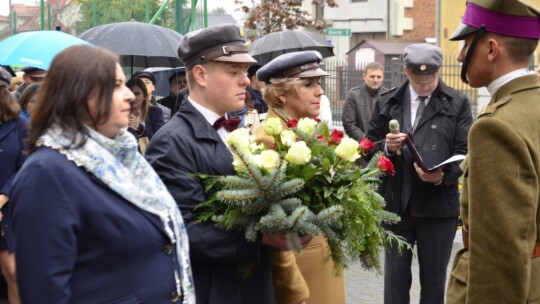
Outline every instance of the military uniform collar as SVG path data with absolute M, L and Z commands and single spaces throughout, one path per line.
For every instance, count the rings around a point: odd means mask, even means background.
M 487 89 L 492 96 L 496 95 L 497 90 L 510 81 L 516 78 L 524 76 L 530 74 L 529 70 L 525 68 L 520 68 L 522 69 L 515 70 L 500 77 L 491 82 L 487 87 Z

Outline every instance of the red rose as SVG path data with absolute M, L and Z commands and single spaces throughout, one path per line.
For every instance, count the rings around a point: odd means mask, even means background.
M 374 143 L 367 138 L 364 138 L 360 140 L 359 145 L 363 152 L 364 153 L 369 153 L 374 147 Z
M 297 128 L 298 122 L 297 120 L 291 119 L 292 120 L 288 120 L 287 123 L 287 127 L 292 128 Z
M 344 136 L 344 133 L 341 131 L 334 129 L 332 132 L 330 137 L 332 142 L 338 144 L 339 144 Z
M 323 135 L 319 135 L 318 137 L 317 135 L 317 139 L 321 141 L 322 142 L 327 143 L 327 142 Z
M 381 155 L 378 162 L 378 165 L 382 172 L 392 176 L 395 174 L 394 167 L 394 166 L 391 160 L 385 156 L 383 155 Z

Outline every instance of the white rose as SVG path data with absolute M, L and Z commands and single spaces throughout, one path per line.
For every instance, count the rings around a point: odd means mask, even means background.
M 249 150 L 250 142 L 251 144 L 252 139 L 249 133 L 249 130 L 245 128 L 238 128 L 229 134 L 226 140 L 227 144 L 231 147 L 234 147 L 237 151 L 242 152 Z
M 300 141 L 292 144 L 287 153 L 285 157 L 286 160 L 293 164 L 298 165 L 303 165 L 307 163 L 311 158 L 311 151 L 304 141 Z
M 335 152 L 338 157 L 348 162 L 353 162 L 359 158 L 361 157 L 359 153 L 359 143 L 355 140 L 351 138 L 347 137 L 341 140 L 340 144 L 336 147 Z
M 260 157 L 260 167 L 265 170 L 265 171 L 270 172 L 276 167 L 278 163 L 280 158 L 279 154 L 275 151 L 271 150 L 266 150 L 261 152 Z
M 268 118 L 263 124 L 266 134 L 272 136 L 278 135 L 280 134 L 282 130 L 282 126 L 281 121 L 279 118 Z
M 297 129 L 301 132 L 309 136 L 312 134 L 315 128 L 315 127 L 318 123 L 314 120 L 310 118 L 301 118 L 298 122 Z
M 296 142 L 297 135 L 291 130 L 283 130 L 281 133 L 280 138 L 281 136 L 281 142 L 284 146 L 289 147 L 294 143 Z

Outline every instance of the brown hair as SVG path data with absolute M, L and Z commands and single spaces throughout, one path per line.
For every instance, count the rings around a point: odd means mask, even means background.
M 244 101 L 246 106 L 247 106 L 248 110 L 250 111 L 254 109 L 253 100 L 252 102 L 252 97 L 249 91 L 246 88 L 246 96 Z
M 32 98 L 36 98 L 36 94 L 41 83 L 37 82 L 36 82 L 25 88 L 20 97 L 19 98 L 19 103 L 22 109 L 26 110 L 28 105 L 32 99 Z
M 29 151 L 33 152 L 36 148 L 36 143 L 40 136 L 46 132 L 48 128 L 55 124 L 61 127 L 63 131 L 71 140 L 69 146 L 80 146 L 85 143 L 88 135 L 87 125 L 91 125 L 94 129 L 99 125 L 108 120 L 111 112 L 112 95 L 116 84 L 116 65 L 119 61 L 119 57 L 106 49 L 85 45 L 78 45 L 69 47 L 56 55 L 40 88 L 35 112 L 31 121 L 29 140 Z M 97 113 L 91 114 L 89 107 L 89 99 L 96 99 Z
M 136 87 L 140 88 L 143 94 L 143 101 L 141 107 L 140 120 L 144 122 L 146 119 L 149 109 L 150 105 L 148 101 L 148 92 L 145 84 L 141 79 L 136 77 L 137 78 L 131 78 L 131 79 L 127 81 L 126 86 L 127 87 L 131 90 L 135 87 Z
M 381 64 L 377 62 L 372 62 L 368 64 L 367 64 L 364 69 L 364 74 L 369 70 L 383 70 L 384 72 L 384 66 Z
M 6 122 L 17 118 L 20 112 L 20 108 L 18 104 L 12 97 L 9 91 L 8 86 L 3 86 L 3 84 L 0 88 L 0 122 Z
M 513 61 L 518 62 L 528 63 L 530 58 L 536 49 L 538 44 L 538 39 L 534 39 L 514 37 L 504 36 L 500 35 L 498 36 L 502 37 L 502 42 L 508 51 L 509 56 Z

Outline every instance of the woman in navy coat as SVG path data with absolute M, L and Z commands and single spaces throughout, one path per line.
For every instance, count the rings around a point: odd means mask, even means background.
M 128 130 L 139 139 L 139 148 L 142 154 L 144 154 L 147 144 L 157 130 L 165 124 L 162 109 L 156 106 L 151 106 L 148 102 L 148 92 L 145 83 L 139 78 L 132 78 L 125 84 L 133 93 L 136 96 L 131 104 L 131 112 Z
M 180 213 L 173 199 L 157 175 L 137 150 L 137 141 L 127 131 L 132 93 L 125 85 L 125 77 L 119 64 L 119 57 L 106 50 L 89 46 L 73 46 L 56 55 L 40 90 L 36 110 L 32 118 L 28 143 L 30 154 L 12 184 L 11 203 L 16 250 L 17 277 L 22 303 L 195 303 L 187 237 Z M 81 64 L 80 58 L 84 58 L 86 64 Z
M 16 281 L 13 237 L 11 229 L 11 221 L 7 203 L 10 199 L 11 195 L 11 187 L 12 181 L 16 173 L 20 169 L 25 158 L 23 151 L 25 147 L 24 141 L 27 135 L 27 122 L 26 118 L 20 116 L 20 109 L 16 101 L 12 98 L 7 86 L 10 84 L 11 76 L 3 67 L 0 67 L 0 196 L 1 220 L 2 237 L 0 243 L 0 268 L 7 284 L 8 290 L 8 299 L 10 304 L 19 303 L 19 299 Z

